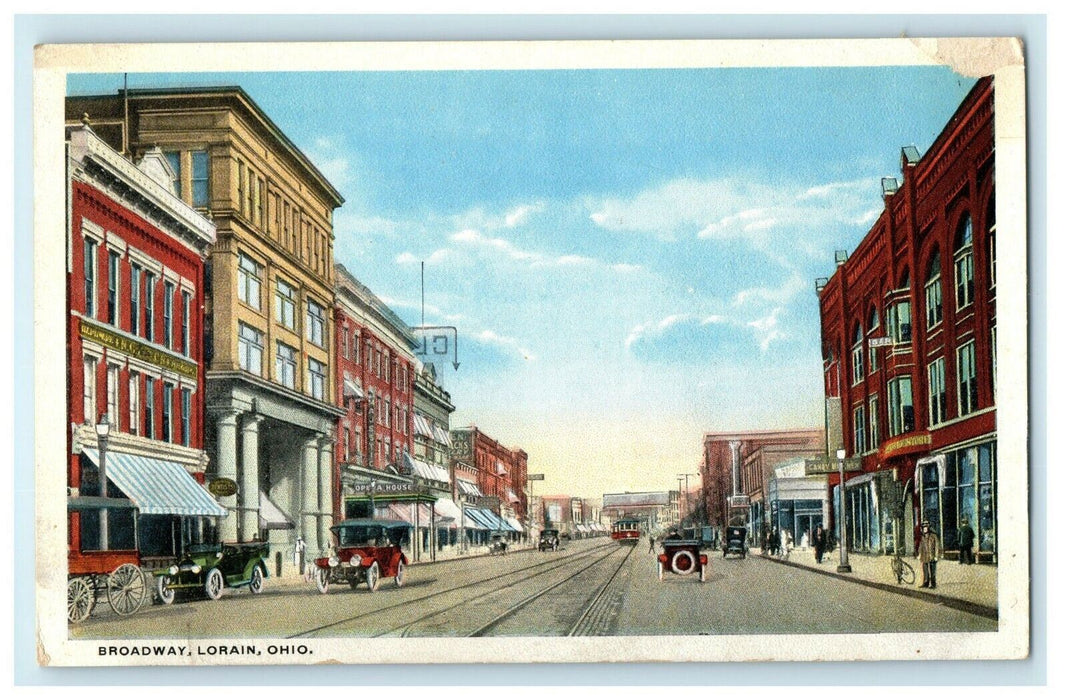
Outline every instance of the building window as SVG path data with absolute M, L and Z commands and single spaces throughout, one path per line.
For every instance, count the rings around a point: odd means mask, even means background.
M 343 460 L 347 463 L 350 459 L 350 430 L 347 426 L 343 428 Z
M 295 307 L 296 291 L 294 287 L 279 278 L 276 282 L 275 313 L 277 322 L 289 329 L 295 329 Z
M 868 406 L 868 445 L 869 449 L 876 449 L 879 445 L 878 401 L 878 397 L 874 395 L 869 397 Z
M 131 296 L 130 319 L 130 330 L 135 336 L 140 334 L 140 313 L 141 307 L 140 303 L 141 293 L 141 268 L 135 264 L 131 266 Z
M 866 425 L 863 406 L 856 406 L 853 412 L 853 450 L 855 455 L 862 454 L 865 450 L 865 439 Z
M 966 216 L 958 229 L 954 258 L 956 304 L 959 309 L 971 304 L 974 298 L 974 267 L 972 237 L 972 225 L 971 216 Z
M 163 382 L 162 409 L 161 415 L 162 419 L 161 440 L 167 442 L 171 442 L 172 438 L 172 413 L 173 385 Z
M 155 402 L 155 392 L 156 380 L 150 377 L 146 377 L 144 401 L 144 428 L 143 432 L 144 436 L 152 439 L 156 439 L 154 413 Z
M 98 418 L 96 407 L 96 387 L 97 359 L 90 357 L 85 357 L 83 363 L 83 398 L 84 420 L 87 423 L 95 424 Z
M 190 356 L 190 324 L 191 302 L 191 294 L 184 290 L 181 295 L 182 299 L 181 339 L 182 343 L 181 351 L 183 355 Z
M 360 362 L 360 354 L 359 331 L 354 331 L 352 338 L 352 358 L 354 363 L 358 365 Z
M 393 421 L 392 412 L 393 407 L 389 399 L 385 399 L 385 408 L 384 412 L 385 420 L 385 427 L 391 430 Z
M 129 376 L 129 423 L 130 433 L 134 435 L 138 434 L 141 420 L 140 413 L 140 375 L 136 373 L 131 372 Z
M 852 351 L 852 384 L 855 385 L 864 380 L 863 341 L 863 332 L 861 327 L 858 323 L 854 336 L 854 345 Z
M 978 401 L 976 375 L 975 342 L 971 341 L 957 349 L 957 375 L 958 415 L 963 416 L 974 412 L 978 406 Z
M 264 224 L 263 212 L 264 188 L 264 180 L 257 178 L 252 181 L 253 189 L 253 215 L 255 223 L 262 228 Z
M 145 271 L 145 278 L 144 315 L 144 336 L 149 342 L 154 342 L 154 293 L 156 277 L 153 273 Z
M 946 407 L 945 362 L 944 358 L 940 358 L 928 365 L 928 395 L 929 425 L 933 426 L 944 422 L 947 416 Z
M 263 335 L 257 330 L 241 322 L 239 326 L 239 337 L 238 342 L 239 364 L 241 369 L 259 376 L 262 376 Z
M 86 316 L 91 318 L 95 316 L 95 294 L 96 272 L 96 248 L 97 244 L 94 241 L 86 239 L 84 243 L 84 276 L 85 298 L 85 306 Z
M 320 347 L 325 347 L 325 312 L 324 307 L 309 299 L 307 302 L 307 340 Z
M 181 154 L 177 151 L 166 151 L 164 155 L 174 174 L 172 185 L 173 193 L 177 196 L 181 197 Z
M 117 426 L 119 418 L 118 401 L 119 385 L 119 373 L 120 369 L 118 365 L 109 364 L 107 368 L 107 412 L 108 420 L 113 426 Z
M 295 349 L 283 343 L 278 342 L 276 352 L 276 380 L 288 388 L 295 388 L 296 358 L 297 353 Z
M 192 189 L 192 202 L 194 207 L 207 207 L 209 202 L 209 160 L 207 151 L 194 151 L 191 153 L 192 169 L 192 177 L 191 181 Z
M 937 253 L 932 257 L 929 267 L 927 281 L 925 285 L 925 304 L 927 329 L 932 328 L 941 322 L 943 317 L 942 302 L 942 294 L 940 270 L 940 257 Z
M 889 306 L 886 311 L 887 319 L 887 335 L 893 339 L 895 343 L 907 343 L 911 342 L 911 304 L 907 301 L 900 301 Z
M 181 418 L 181 444 L 185 446 L 189 446 L 191 437 L 190 423 L 191 417 L 191 390 L 188 388 L 181 388 Z
M 996 247 L 995 243 L 996 235 L 996 215 L 993 195 L 988 205 L 987 212 L 988 242 L 989 275 L 991 289 L 996 285 Z
M 260 306 L 261 282 L 261 266 L 248 256 L 242 253 L 239 257 L 238 282 L 238 294 L 239 300 L 258 310 Z
M 107 322 L 112 325 L 118 326 L 118 303 L 119 293 L 120 257 L 119 253 L 113 251 L 109 251 L 108 258 L 108 284 L 107 307 Z
M 309 392 L 314 399 L 323 400 L 325 395 L 326 365 L 310 357 L 308 359 L 308 378 Z
M 894 378 L 888 382 L 889 414 L 889 436 L 894 436 L 911 431 L 915 429 L 911 377 L 905 376 Z
M 168 348 L 172 348 L 173 320 L 173 303 L 175 288 L 173 283 L 165 280 L 164 285 L 163 314 L 163 344 Z

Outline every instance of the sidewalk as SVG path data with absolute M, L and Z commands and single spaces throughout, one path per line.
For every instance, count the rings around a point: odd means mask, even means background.
M 822 564 L 816 564 L 814 550 L 793 549 L 786 560 L 763 554 L 764 559 L 788 566 L 802 568 L 879 589 L 943 604 L 975 614 L 997 619 L 997 566 L 986 564 L 961 565 L 954 559 L 940 559 L 937 568 L 937 588 L 932 591 L 920 587 L 922 580 L 922 566 L 915 557 L 904 557 L 904 561 L 914 569 L 917 578 L 912 585 L 897 584 L 892 572 L 890 556 L 850 553 L 848 558 L 853 573 L 837 573 L 839 558 L 837 549 L 824 556 Z

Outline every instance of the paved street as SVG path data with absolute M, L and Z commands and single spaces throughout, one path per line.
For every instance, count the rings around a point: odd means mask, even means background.
M 702 585 L 695 576 L 682 577 L 666 574 L 664 582 L 657 581 L 653 557 L 643 545 L 628 547 L 600 538 L 573 542 L 554 553 L 533 550 L 411 567 L 406 585 L 398 590 L 387 578 L 376 593 L 334 586 L 323 596 L 310 584 L 270 579 L 265 593 L 255 597 L 245 590 L 229 591 L 217 602 L 194 598 L 168 607 L 151 604 L 129 618 L 116 618 L 104 603 L 87 621 L 70 629 L 73 638 L 136 638 L 442 636 L 716 634 L 944 631 L 995 631 L 996 621 L 923 600 L 870 588 L 754 557 L 725 559 L 710 551 L 710 579 Z

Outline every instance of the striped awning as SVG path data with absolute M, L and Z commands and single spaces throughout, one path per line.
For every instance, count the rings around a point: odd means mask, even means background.
M 261 529 L 294 529 L 295 525 L 283 511 L 261 490 L 259 504 L 259 521 Z
M 498 530 L 502 529 L 499 521 L 493 513 L 485 509 L 477 508 L 469 508 L 465 510 L 466 516 L 470 519 L 481 525 L 486 529 L 491 530 Z
M 507 496 L 510 502 L 520 502 L 519 498 L 513 490 L 510 487 L 507 491 Z
M 452 447 L 451 439 L 447 431 L 433 424 L 432 428 L 434 433 L 433 439 L 437 442 L 447 447 Z
M 493 529 L 485 523 L 484 519 L 476 515 L 479 509 L 473 508 L 463 508 L 463 515 L 462 524 L 465 529 L 480 530 L 488 530 Z
M 417 413 L 413 416 L 415 434 L 432 440 L 435 440 L 435 434 L 433 428 L 427 418 Z
M 346 398 L 351 397 L 359 399 L 364 397 L 364 394 L 355 380 L 346 377 L 343 381 L 343 393 Z
M 462 516 L 460 509 L 450 498 L 439 498 L 433 506 L 440 522 L 447 523 L 449 527 L 458 527 Z
M 414 458 L 406 453 L 404 455 L 406 466 L 411 472 L 411 473 L 424 479 L 442 482 L 447 484 L 450 480 L 448 470 L 438 465 L 431 464 Z
M 512 517 L 507 517 L 503 519 L 511 528 L 517 532 L 523 532 L 523 527 L 520 522 L 516 519 Z
M 143 514 L 202 516 L 226 516 L 228 511 L 216 502 L 210 494 L 196 482 L 180 463 L 114 451 L 107 451 L 106 468 L 108 478 L 117 485 Z M 97 449 L 83 448 L 82 453 L 99 467 L 99 455 Z
M 483 495 L 476 484 L 459 479 L 456 482 L 460 490 L 464 495 L 475 496 L 481 496 Z

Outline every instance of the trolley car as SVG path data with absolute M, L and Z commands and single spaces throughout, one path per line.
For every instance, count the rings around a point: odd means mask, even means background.
M 616 521 L 612 527 L 611 538 L 622 544 L 634 545 L 638 543 L 641 537 L 641 520 L 630 518 L 625 518 Z

